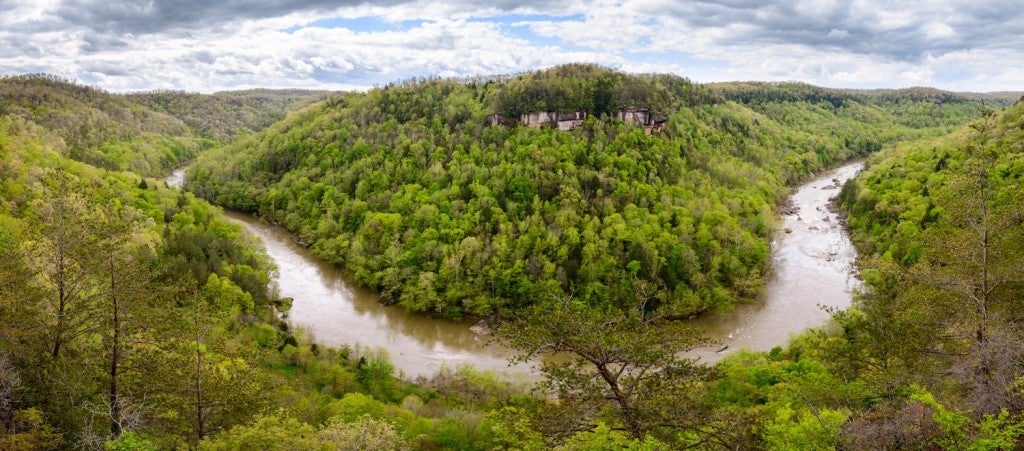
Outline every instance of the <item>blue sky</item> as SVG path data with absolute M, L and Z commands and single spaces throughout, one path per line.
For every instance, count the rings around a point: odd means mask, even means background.
M 825 86 L 862 88 L 928 86 L 957 91 L 1024 90 L 1024 13 L 1016 2 L 851 0 L 727 1 L 610 0 L 553 2 L 497 0 L 485 6 L 464 0 L 376 0 L 278 0 L 209 2 L 194 0 L 61 0 L 39 1 L 0 0 L 0 75 L 46 72 L 76 79 L 113 91 L 176 89 L 204 92 L 255 87 L 338 89 L 363 89 L 414 76 L 465 76 L 517 73 L 572 62 L 596 63 L 630 72 L 676 73 L 698 82 L 744 80 L 799 81 Z

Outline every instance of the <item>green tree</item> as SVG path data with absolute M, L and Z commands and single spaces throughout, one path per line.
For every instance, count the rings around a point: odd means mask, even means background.
M 48 424 L 39 410 L 34 408 L 14 410 L 10 424 L 0 430 L 0 448 L 8 450 L 38 450 L 55 449 L 64 444 L 61 435 Z
M 40 297 L 37 285 L 33 283 L 35 273 L 29 265 L 21 248 L 16 229 L 20 222 L 0 214 L 0 317 L 5 318 L 0 324 L 0 350 L 11 353 L 20 348 L 19 343 L 39 343 L 45 339 L 41 333 L 44 325 L 42 311 L 39 305 L 31 300 Z
M 246 425 L 238 425 L 201 442 L 199 449 L 211 451 L 231 451 L 245 449 L 254 449 L 272 451 L 314 450 L 320 448 L 315 428 L 292 418 L 275 415 L 258 417 L 253 423 Z
M 382 451 L 396 451 L 410 449 L 406 441 L 397 431 L 394 425 L 386 421 L 372 418 L 365 414 L 351 423 L 335 418 L 317 432 L 317 437 L 324 449 L 347 451 L 373 450 Z
M 110 438 L 115 441 L 125 430 L 137 426 L 141 420 L 137 415 L 139 407 L 126 406 L 132 401 L 125 397 L 122 381 L 125 377 L 125 364 L 130 358 L 132 338 L 138 339 L 137 332 L 143 329 L 143 323 L 148 317 L 148 312 L 144 309 L 151 278 L 147 267 L 155 249 L 149 248 L 136 210 L 114 206 L 104 212 L 99 229 L 104 235 L 97 249 L 105 259 L 99 276 L 103 278 L 105 287 L 104 296 L 105 300 L 100 307 L 102 313 L 101 329 L 105 351 L 108 416 L 110 420 Z
M 38 202 L 39 221 L 42 226 L 38 236 L 26 243 L 28 255 L 34 269 L 39 276 L 36 280 L 45 293 L 46 311 L 50 321 L 47 327 L 47 344 L 52 358 L 59 358 L 62 350 L 67 344 L 95 329 L 94 315 L 98 292 L 96 271 L 102 266 L 96 259 L 102 254 L 98 252 L 94 225 L 97 214 L 80 194 L 75 193 L 71 176 L 61 171 L 53 172 L 56 185 L 47 191 L 47 200 Z
M 546 385 L 559 400 L 557 412 L 547 425 L 563 436 L 574 431 L 594 429 L 602 419 L 614 420 L 613 427 L 625 429 L 634 439 L 643 440 L 651 433 L 659 437 L 673 437 L 691 424 L 697 381 L 708 374 L 706 369 L 680 355 L 703 342 L 699 332 L 681 323 L 668 321 L 636 310 L 601 312 L 570 298 L 566 298 L 531 309 L 530 314 L 498 329 L 498 340 L 519 352 L 512 361 L 523 361 L 541 356 L 541 369 L 546 379 Z

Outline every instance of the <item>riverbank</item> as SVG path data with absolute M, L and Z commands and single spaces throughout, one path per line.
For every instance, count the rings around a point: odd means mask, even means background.
M 843 309 L 850 305 L 853 292 L 859 284 L 856 274 L 856 252 L 843 226 L 840 213 L 829 206 L 844 182 L 856 175 L 864 166 L 864 161 L 855 161 L 826 172 L 795 189 L 782 210 L 781 226 L 772 242 L 771 272 L 762 299 L 755 303 L 738 305 L 726 312 L 708 313 L 692 320 L 692 324 L 705 329 L 710 337 L 718 341 L 716 345 L 696 350 L 690 355 L 708 363 L 717 362 L 727 355 L 743 348 L 766 352 L 776 346 L 785 346 L 791 336 L 826 323 L 830 317 L 823 307 Z
M 348 283 L 341 269 L 320 261 L 307 249 L 299 245 L 286 230 L 241 213 L 227 212 L 228 216 L 262 240 L 270 256 L 280 268 L 277 282 L 280 295 L 295 299 L 288 319 L 296 328 L 304 330 L 317 342 L 330 346 L 359 346 L 385 350 L 395 367 L 407 378 L 433 375 L 444 366 L 471 364 L 479 370 L 493 371 L 508 378 L 523 378 L 535 373 L 529 365 L 509 367 L 503 351 L 489 347 L 472 331 L 470 322 L 457 323 L 408 313 L 396 306 L 383 306 L 378 303 L 377 295 Z M 850 305 L 852 294 L 858 283 L 855 270 L 856 253 L 843 227 L 839 214 L 828 206 L 840 187 L 863 167 L 863 161 L 856 161 L 828 171 L 795 189 L 782 213 L 782 224 L 772 244 L 772 270 L 762 299 L 756 303 L 738 305 L 726 312 L 711 312 L 690 321 L 693 325 L 703 328 L 718 344 L 693 351 L 690 355 L 712 365 L 728 354 L 744 348 L 765 352 L 776 346 L 785 346 L 790 336 L 827 323 L 828 314 L 822 307 L 842 309 Z M 185 169 L 180 169 L 164 180 L 171 186 L 181 186 Z

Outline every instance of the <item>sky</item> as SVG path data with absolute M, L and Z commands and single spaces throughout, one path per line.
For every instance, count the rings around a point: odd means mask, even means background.
M 365 89 L 413 77 L 458 77 L 520 73 L 572 62 L 594 63 L 632 73 L 674 73 L 701 83 L 738 80 L 799 81 L 827 87 L 878 88 L 929 86 L 951 91 L 1024 91 L 1024 9 L 1018 1 L 753 0 L 695 1 L 649 0 L 494 0 L 487 2 L 464 0 L 250 0 L 0 0 L 0 75 L 50 73 L 114 92 L 161 90 L 204 92 L 250 88 Z

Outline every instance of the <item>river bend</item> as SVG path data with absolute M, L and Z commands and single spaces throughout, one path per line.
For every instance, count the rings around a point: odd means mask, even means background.
M 532 372 L 528 366 L 509 367 L 501 350 L 488 347 L 471 332 L 468 323 L 455 323 L 406 313 L 397 306 L 382 306 L 377 303 L 377 296 L 348 282 L 340 269 L 320 261 L 308 250 L 298 245 L 288 232 L 244 214 L 227 212 L 228 216 L 262 239 L 270 256 L 278 266 L 278 285 L 279 295 L 295 299 L 288 320 L 320 343 L 331 346 L 356 345 L 385 350 L 397 370 L 407 377 L 430 376 L 443 366 L 474 365 L 477 369 L 494 371 L 507 377 L 517 377 Z M 825 323 L 829 316 L 821 307 L 845 308 L 850 304 L 852 291 L 858 284 L 854 265 L 856 253 L 837 215 L 828 208 L 830 198 L 836 195 L 840 186 L 863 167 L 863 162 L 854 162 L 827 172 L 795 190 L 791 198 L 791 207 L 782 217 L 781 229 L 772 243 L 772 268 L 763 299 L 755 303 L 740 305 L 729 312 L 708 314 L 692 321 L 720 344 L 697 350 L 692 354 L 707 362 L 714 362 L 739 349 L 767 350 L 785 344 L 790 336 Z M 165 179 L 171 186 L 182 186 L 184 168 Z

